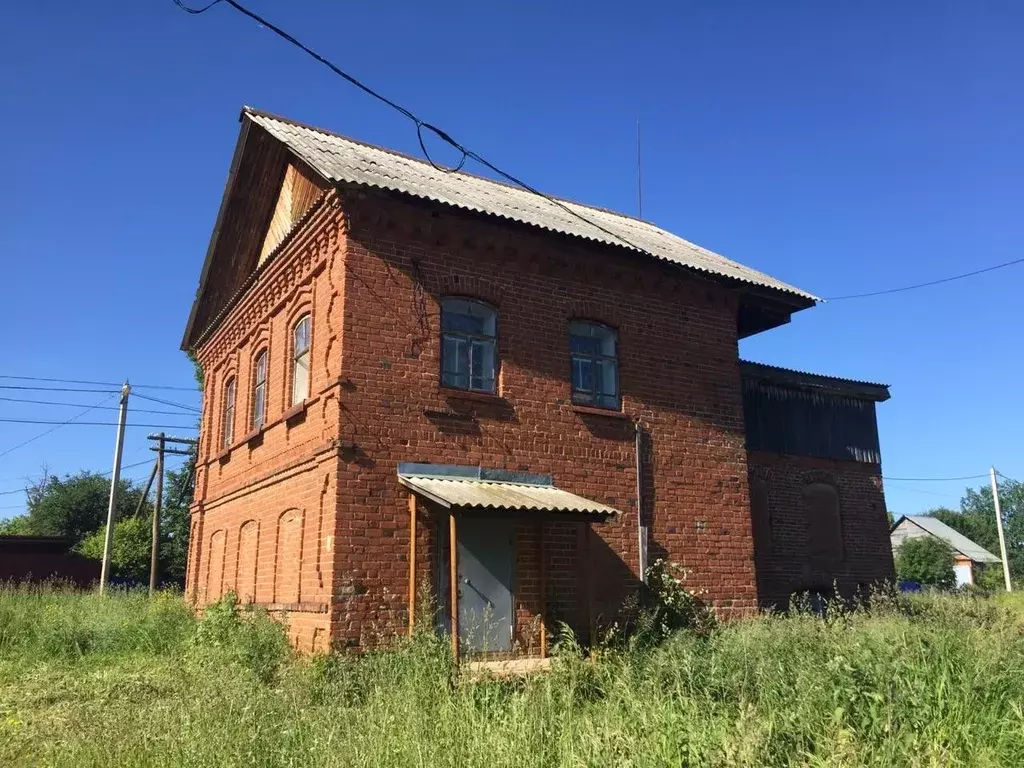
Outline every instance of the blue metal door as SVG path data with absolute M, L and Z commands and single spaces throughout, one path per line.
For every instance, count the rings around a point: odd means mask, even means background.
M 510 651 L 512 639 L 512 600 L 514 552 L 513 538 L 514 528 L 512 521 L 505 519 L 487 519 L 460 517 L 457 522 L 459 595 L 459 632 L 461 649 L 466 652 Z

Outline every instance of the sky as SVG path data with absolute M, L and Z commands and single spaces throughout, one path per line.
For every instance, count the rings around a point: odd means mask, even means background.
M 694 242 L 826 298 L 893 288 L 961 273 L 1024 256 L 1024 4 L 1013 2 L 694 2 L 338 3 L 325 0 L 249 0 L 252 8 L 503 168 L 547 192 L 635 214 L 636 122 L 642 124 L 643 216 Z M 197 407 L 191 365 L 179 348 L 237 135 L 243 103 L 417 155 L 419 150 L 411 124 L 225 5 L 191 17 L 167 0 L 40 1 L 7 6 L 0 32 L 0 161 L 8 180 L 0 189 L 0 262 L 3 268 L 2 374 L 183 388 L 136 388 L 138 394 Z M 1024 478 L 1021 312 L 1024 264 L 964 280 L 894 295 L 832 302 L 798 313 L 790 324 L 741 342 L 744 358 L 891 385 L 892 399 L 877 408 L 886 478 L 982 476 L 992 464 L 1008 477 Z M 113 426 L 66 426 L 18 448 L 53 425 L 0 423 L 0 518 L 23 511 L 25 478 L 112 467 Z M 98 403 L 81 421 L 115 422 L 116 386 L 100 393 L 0 389 L 0 418 L 63 421 Z M 964 488 L 984 480 L 938 482 L 886 481 L 887 504 L 897 515 L 957 503 Z M 132 397 L 129 421 L 192 435 L 190 411 Z M 147 426 L 128 427 L 124 457 L 130 479 L 148 475 Z M 10 399 L 79 403 L 79 407 L 19 403 Z M 42 386 L 40 382 L 3 378 L 2 386 Z

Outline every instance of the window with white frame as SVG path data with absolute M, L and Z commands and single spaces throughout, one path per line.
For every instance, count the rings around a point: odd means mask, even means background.
M 225 383 L 222 419 L 222 444 L 224 448 L 229 447 L 233 443 L 234 431 L 235 407 L 236 385 L 236 380 L 233 376 Z
M 311 322 L 310 316 L 307 314 L 300 318 L 293 328 L 293 352 L 292 365 L 293 369 L 291 402 L 293 406 L 301 403 L 309 397 L 310 379 L 310 356 Z
M 451 388 L 494 394 L 496 387 L 496 310 L 482 302 L 463 298 L 447 298 L 442 301 L 442 385 Z
M 263 350 L 256 358 L 253 377 L 252 424 L 253 430 L 258 430 L 262 428 L 265 422 L 267 400 L 266 396 L 267 378 L 268 354 L 267 350 Z
M 617 350 L 617 334 L 615 330 L 602 324 L 586 321 L 572 321 L 570 325 L 570 343 L 572 374 L 572 398 L 575 403 L 603 408 L 616 409 L 620 408 Z

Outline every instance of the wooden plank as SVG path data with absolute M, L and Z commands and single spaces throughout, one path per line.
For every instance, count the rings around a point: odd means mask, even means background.
M 548 652 L 547 621 L 547 575 L 545 529 L 544 522 L 540 521 L 538 525 L 539 544 L 540 594 L 540 655 L 541 659 L 547 658 Z
M 458 662 L 460 653 L 459 642 L 459 619 L 458 615 L 459 601 L 458 566 L 458 549 L 456 519 L 455 514 L 449 513 L 449 559 L 450 573 L 449 577 L 450 585 L 450 629 L 453 658 Z
M 414 631 L 416 607 L 416 581 L 417 559 L 416 543 L 417 535 L 417 503 L 415 495 L 410 492 L 408 501 L 410 518 L 409 571 L 408 621 L 408 632 L 411 637 Z
M 586 598 L 589 638 L 589 645 L 593 648 L 596 644 L 596 626 L 594 609 L 593 566 L 593 548 L 591 527 L 589 523 L 583 523 L 583 530 L 585 549 L 585 580 Z

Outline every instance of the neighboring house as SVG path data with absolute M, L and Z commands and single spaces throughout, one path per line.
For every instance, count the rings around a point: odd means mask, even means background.
M 892 526 L 890 536 L 891 544 L 894 554 L 907 539 L 928 536 L 934 536 L 946 542 L 953 551 L 955 576 L 957 586 L 975 583 L 974 568 L 976 564 L 998 564 L 1002 561 L 993 554 L 940 520 L 928 515 L 915 515 L 913 516 L 901 516 Z
M 99 580 L 100 572 L 100 561 L 88 559 L 71 551 L 72 541 L 58 537 L 10 535 L 1 535 L 0 540 L 0 581 L 29 582 L 39 582 L 53 579 L 68 582 L 80 587 L 86 587 Z
M 892 575 L 873 406 L 888 395 L 883 387 L 739 363 L 738 340 L 787 323 L 794 312 L 813 306 L 815 297 L 631 217 L 566 201 L 555 202 L 520 189 L 429 163 L 247 108 L 182 347 L 194 351 L 206 377 L 186 589 L 201 606 L 231 591 L 286 618 L 291 636 L 299 648 L 367 647 L 409 627 L 427 593 L 436 597 L 439 630 L 449 632 L 463 653 L 544 655 L 550 627 L 565 621 L 584 643 L 638 591 L 645 566 L 662 557 L 684 566 L 688 581 L 721 615 L 749 615 L 761 604 L 785 604 L 793 591 L 839 587 L 844 594 Z M 751 514 L 751 479 L 756 500 L 757 556 Z

